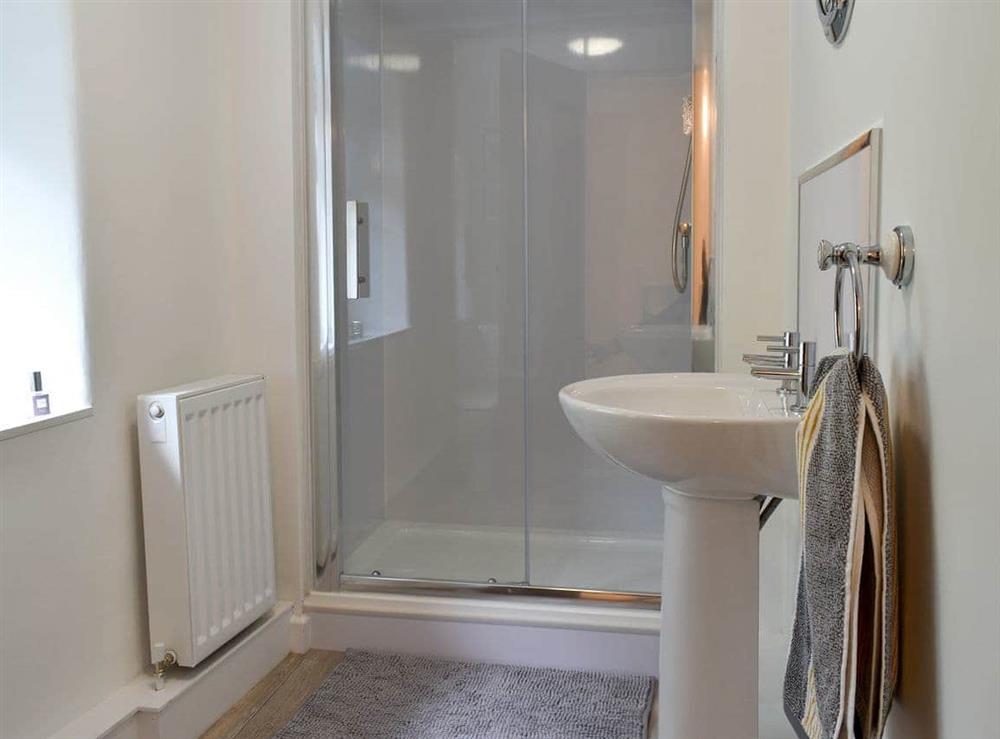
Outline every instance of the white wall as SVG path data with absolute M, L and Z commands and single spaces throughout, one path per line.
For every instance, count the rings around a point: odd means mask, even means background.
M 94 417 L 0 442 L 0 516 L 2 523 L 0 654 L 0 736 L 23 739 L 46 736 L 135 676 L 147 663 L 145 593 L 133 400 L 139 392 L 227 371 L 260 371 L 270 376 L 273 466 L 281 597 L 300 593 L 298 537 L 304 451 L 298 357 L 298 254 L 295 215 L 292 13 L 286 0 L 251 3 L 88 2 L 74 5 L 84 232 L 94 404 Z
M 1000 498 L 997 494 L 1000 396 L 998 388 L 1000 291 L 998 107 L 1000 5 L 960 1 L 857 3 L 847 41 L 837 50 L 826 43 L 811 2 L 723 2 L 720 120 L 724 138 L 719 369 L 741 372 L 739 357 L 757 332 L 790 325 L 794 317 L 795 182 L 799 174 L 874 125 L 884 127 L 881 222 L 883 228 L 909 223 L 916 233 L 919 258 L 915 281 L 904 293 L 880 285 L 876 351 L 890 389 L 899 487 L 903 617 L 900 689 L 890 722 L 891 737 L 989 736 L 1000 722 L 1000 579 Z M 762 542 L 762 563 L 782 554 L 776 538 L 790 536 L 793 519 L 770 523 Z M 788 595 L 762 571 L 762 628 L 767 628 L 769 610 Z
M 665 234 L 670 235 L 689 142 L 683 132 L 680 101 L 692 94 L 691 66 L 675 74 L 596 76 L 587 79 L 586 142 L 586 184 L 584 282 L 585 341 L 592 346 L 606 346 L 620 338 L 623 330 L 640 322 L 644 317 L 644 292 L 654 294 L 652 310 L 669 309 L 670 324 L 677 327 L 679 336 L 668 362 L 643 366 L 625 352 L 613 353 L 605 362 L 594 361 L 586 376 L 622 374 L 639 371 L 688 371 L 691 366 L 689 330 L 691 293 L 679 294 L 673 286 Z M 691 57 L 690 44 L 678 46 L 675 58 L 686 61 Z M 682 220 L 691 221 L 690 207 L 683 212 Z
M 292 601 L 304 593 L 308 547 L 301 534 L 310 516 L 308 445 L 308 317 L 305 230 L 304 132 L 301 118 L 303 86 L 301 9 L 292 0 L 256 0 L 252 2 L 220 3 L 227 11 L 224 19 L 228 53 L 229 118 L 225 130 L 233 159 L 224 175 L 230 187 L 229 279 L 234 283 L 227 314 L 226 359 L 231 370 L 261 372 L 268 377 L 277 570 L 279 598 Z M 184 4 L 174 12 L 183 13 Z
M 791 117 L 791 174 L 792 178 L 875 124 L 884 127 L 881 216 L 883 230 L 902 223 L 913 226 L 918 252 L 914 282 L 902 292 L 880 285 L 877 349 L 881 370 L 888 383 L 897 461 L 901 579 L 901 679 L 888 735 L 895 738 L 995 736 L 1000 722 L 1000 494 L 1000 420 L 1000 330 L 996 319 L 1000 316 L 1000 87 L 996 84 L 1000 65 L 1000 4 L 963 0 L 952 2 L 858 2 L 844 46 L 836 50 L 826 42 L 810 2 L 790 5 Z
M 716 7 L 719 52 L 717 89 L 720 144 L 720 201 L 715 238 L 719 282 L 717 296 L 717 371 L 748 374 L 749 368 L 740 360 L 743 353 L 761 351 L 755 337 L 795 328 L 795 264 L 791 254 L 793 211 L 788 163 L 788 3 L 784 0 L 722 0 Z M 761 739 L 776 739 L 794 736 L 781 709 L 781 689 L 791 623 L 797 563 L 797 505 L 787 503 L 779 507 L 760 536 L 760 622 L 759 727 Z
M 786 249 L 789 242 L 790 212 L 788 164 L 788 5 L 786 0 L 720 0 L 718 13 L 720 52 L 718 88 L 718 115 L 721 140 L 721 200 L 716 239 L 719 276 L 717 304 L 717 370 L 723 372 L 746 372 L 741 354 L 759 350 L 755 335 L 779 333 L 794 324 L 794 288 L 786 290 Z

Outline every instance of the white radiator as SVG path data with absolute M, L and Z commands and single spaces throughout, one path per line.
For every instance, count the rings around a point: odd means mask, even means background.
M 272 607 L 276 601 L 267 409 L 263 376 L 226 376 L 138 396 L 137 405 L 150 636 L 151 647 L 159 643 L 176 652 L 178 665 L 194 666 Z

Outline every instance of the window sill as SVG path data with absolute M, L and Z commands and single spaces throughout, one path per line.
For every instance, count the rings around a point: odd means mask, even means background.
M 35 419 L 16 426 L 0 430 L 0 442 L 9 439 L 67 423 L 89 417 L 93 415 L 93 408 L 89 406 L 76 410 Z

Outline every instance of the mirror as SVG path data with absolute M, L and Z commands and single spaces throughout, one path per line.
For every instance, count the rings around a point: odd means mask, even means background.
M 879 235 L 879 194 L 881 129 L 873 128 L 801 175 L 798 187 L 798 285 L 797 318 L 798 329 L 803 339 L 816 341 L 818 357 L 826 356 L 836 349 L 834 319 L 834 283 L 836 270 L 820 271 L 817 265 L 817 248 L 823 238 L 833 243 L 850 242 L 864 245 L 877 244 Z M 873 334 L 878 280 L 872 278 L 872 268 L 862 266 L 865 303 L 864 310 L 866 342 L 865 352 L 875 346 Z M 850 345 L 854 328 L 851 324 L 851 312 L 847 310 L 842 328 L 845 345 Z M 849 278 L 843 281 L 842 306 L 853 305 L 853 287 Z

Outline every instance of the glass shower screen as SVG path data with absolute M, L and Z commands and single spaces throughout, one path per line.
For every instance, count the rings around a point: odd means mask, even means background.
M 561 386 L 591 376 L 691 369 L 691 295 L 678 293 L 670 280 L 670 231 L 688 146 L 679 111 L 691 88 L 691 3 L 660 0 L 334 0 L 331 20 L 332 138 L 337 142 L 332 210 L 344 223 L 335 244 L 343 271 L 336 280 L 340 487 L 337 557 L 345 583 L 375 578 L 653 593 L 659 589 L 662 506 L 657 485 L 619 469 L 582 445 L 564 418 L 556 397 Z

